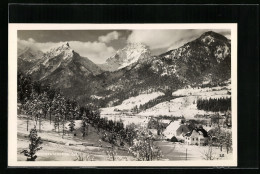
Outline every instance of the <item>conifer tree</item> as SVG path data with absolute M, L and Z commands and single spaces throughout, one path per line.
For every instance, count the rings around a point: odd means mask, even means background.
M 56 109 L 55 115 L 53 116 L 55 116 L 54 121 L 54 125 L 56 131 L 58 128 L 58 133 L 59 133 L 60 119 L 61 118 L 60 114 Z
M 88 136 L 88 125 L 89 127 L 87 120 L 88 119 L 86 115 L 86 111 L 85 114 L 83 112 L 82 125 L 81 130 L 83 139 L 87 134 Z
M 70 132 L 73 132 L 75 129 L 75 119 L 74 121 L 73 116 L 71 116 L 70 119 L 69 128 Z M 72 113 L 71 115 L 73 115 Z
M 23 111 L 24 109 L 25 113 L 27 115 L 26 119 L 27 118 L 26 122 L 27 124 L 27 131 L 29 131 L 29 120 L 31 120 L 33 115 L 33 105 L 31 104 L 31 100 L 27 100 L 23 105 Z
M 70 130 L 72 133 L 75 129 L 75 119 L 78 117 L 79 113 L 79 109 L 78 111 L 79 106 L 78 108 L 77 103 L 76 101 L 72 101 L 71 104 L 71 106 L 69 110 L 69 117 L 70 115 L 69 120 L 70 118 L 69 123 L 70 121 L 69 126 Z
M 27 161 L 35 161 L 37 157 L 36 152 L 42 149 L 42 147 L 40 147 L 41 142 L 42 144 L 41 137 L 38 137 L 36 127 L 32 128 L 34 129 L 31 129 L 29 136 L 30 139 L 29 150 L 24 150 L 20 153 L 23 153 L 26 157 L 27 155 Z

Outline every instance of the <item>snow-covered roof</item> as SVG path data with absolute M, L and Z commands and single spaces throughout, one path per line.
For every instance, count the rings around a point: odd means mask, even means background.
M 176 120 L 178 121 L 174 121 L 169 124 L 165 130 L 164 133 L 165 134 L 172 132 L 176 132 L 176 130 L 180 127 L 181 123 L 181 120 Z

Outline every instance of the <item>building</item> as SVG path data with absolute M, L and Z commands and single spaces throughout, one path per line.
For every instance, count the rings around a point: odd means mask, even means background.
M 205 145 L 207 143 L 208 139 L 208 138 L 207 134 L 203 133 L 203 131 L 194 129 L 194 130 L 190 132 L 185 135 L 185 141 L 184 139 L 185 144 L 190 145 Z
M 183 135 L 184 135 L 190 131 L 188 127 L 187 126 L 187 125 L 181 123 L 181 120 L 177 120 L 172 122 L 168 125 L 163 133 L 163 134 L 166 139 L 170 139 L 175 136 L 178 140 L 180 140 L 184 138 Z

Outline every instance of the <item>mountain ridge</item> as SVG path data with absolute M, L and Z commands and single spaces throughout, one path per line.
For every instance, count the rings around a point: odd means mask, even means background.
M 95 75 L 102 72 L 102 70 L 90 60 L 86 57 L 82 57 L 77 53 L 70 47 L 68 42 L 58 47 L 53 48 L 42 55 L 39 61 L 35 63 L 36 64 L 29 69 L 24 73 L 31 75 L 33 79 L 38 79 L 36 80 L 42 81 L 46 83 L 51 83 L 55 87 L 62 88 L 66 88 L 71 87 L 75 85 L 80 85 L 82 81 L 86 77 L 91 74 Z M 69 81 L 73 81 L 72 79 L 78 83 L 74 84 Z
M 119 104 L 124 100 L 130 97 L 136 96 L 142 93 L 156 92 L 161 91 L 167 96 L 176 90 L 189 86 L 199 87 L 203 85 L 216 85 L 223 82 L 231 77 L 231 49 L 230 40 L 223 36 L 214 32 L 206 32 L 196 39 L 187 43 L 180 47 L 166 52 L 157 56 L 151 56 L 150 50 L 145 45 L 141 44 L 132 45 L 127 48 L 120 50 L 106 61 L 115 63 L 109 71 L 101 70 L 100 65 L 97 65 L 88 59 L 82 57 L 77 53 L 69 48 L 69 44 L 64 45 L 45 54 L 45 58 L 36 64 L 35 74 L 31 69 L 31 74 L 35 79 L 39 79 L 45 83 L 49 83 L 56 87 L 61 88 L 67 96 L 73 97 L 85 104 L 93 104 L 100 107 L 111 106 Z M 91 97 L 92 95 L 99 96 L 103 96 L 98 99 Z M 141 49 L 135 50 L 136 47 Z M 65 49 L 65 53 L 61 50 Z

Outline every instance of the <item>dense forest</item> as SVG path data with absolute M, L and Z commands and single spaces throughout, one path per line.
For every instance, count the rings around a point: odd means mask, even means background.
M 231 110 L 231 98 L 222 98 L 214 99 L 208 98 L 210 99 L 198 99 L 197 102 L 197 108 L 200 110 L 210 111 L 214 112 Z

